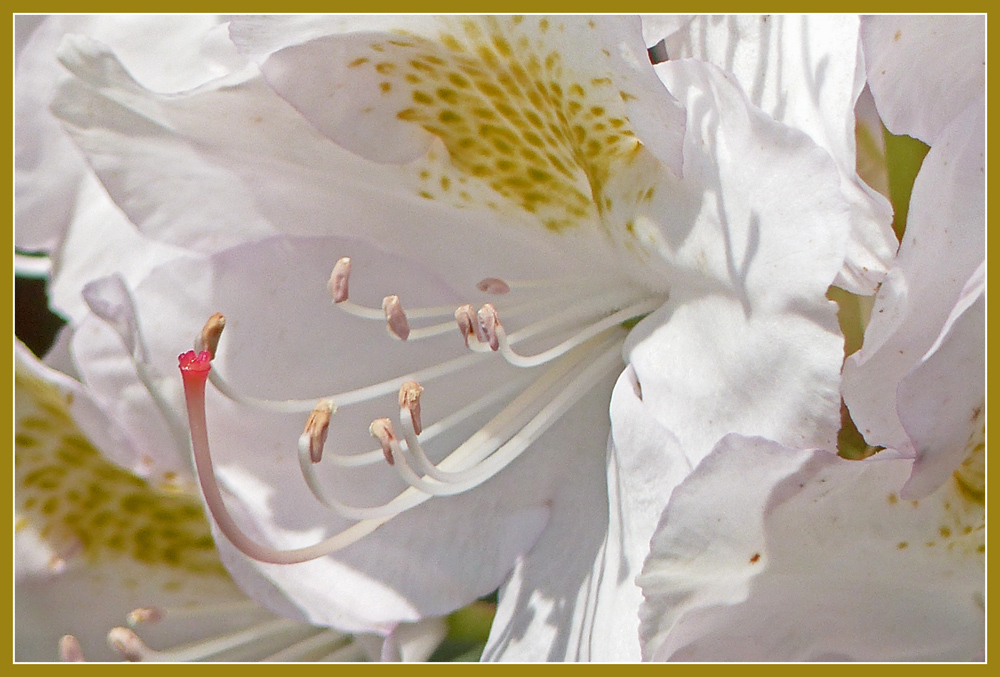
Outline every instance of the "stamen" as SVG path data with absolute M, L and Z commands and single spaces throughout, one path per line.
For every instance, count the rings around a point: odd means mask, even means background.
M 414 380 L 426 382 L 439 378 L 472 366 L 485 357 L 478 354 L 468 354 L 438 364 L 378 383 L 357 389 L 323 397 L 337 403 L 340 408 L 363 402 L 394 392 L 407 380 Z M 271 400 L 240 395 L 220 374 L 213 369 L 209 377 L 214 386 L 226 397 L 236 403 L 269 411 L 285 413 L 308 413 L 315 407 L 316 398 L 305 400 Z M 516 338 L 512 336 L 510 341 L 515 342 Z
M 349 280 L 351 265 L 351 258 L 345 257 L 338 260 L 334 267 L 328 282 L 328 289 L 333 300 L 337 304 L 347 301 L 349 296 Z
M 391 422 L 387 417 L 374 420 L 368 429 L 371 436 L 380 442 L 384 456 L 390 466 L 395 464 L 393 445 L 396 439 Z
M 487 303 L 477 313 L 477 322 L 475 326 L 477 338 L 480 342 L 488 344 L 493 351 L 497 351 L 499 347 L 499 342 L 497 334 L 497 329 L 500 324 L 497 312 L 493 305 Z
M 333 269 L 327 285 L 328 290 L 333 301 L 339 309 L 355 316 L 365 319 L 383 319 L 384 309 L 371 308 L 354 303 L 349 300 L 349 280 L 351 269 L 351 258 L 345 257 L 338 260 Z M 440 307 L 424 308 L 414 310 L 409 312 L 409 316 L 415 318 L 438 317 L 449 315 L 452 311 L 452 306 L 444 306 Z
M 448 483 L 442 483 L 417 477 L 409 466 L 405 455 L 399 455 L 398 472 L 411 486 L 435 496 L 448 496 L 466 491 L 490 479 L 510 464 L 600 380 L 610 373 L 611 369 L 620 367 L 621 340 L 613 340 L 605 344 L 605 350 L 585 367 L 523 427 L 494 452 L 473 468 L 465 480 Z
M 455 309 L 454 316 L 466 347 L 469 348 L 469 339 L 475 332 L 478 325 L 478 319 L 471 305 L 467 304 Z
M 392 295 L 384 298 L 383 303 L 383 309 L 389 333 L 402 341 L 406 341 L 409 336 L 410 332 L 409 324 L 405 313 L 399 300 L 398 296 Z
M 121 657 L 130 662 L 140 662 L 153 656 L 156 653 L 151 649 L 130 629 L 122 627 L 115 627 L 108 633 L 107 640 L 110 647 L 117 652 Z
M 225 325 L 225 318 L 222 314 L 217 312 L 211 316 L 204 326 L 196 342 L 196 352 L 207 351 L 213 360 L 215 358 L 219 341 Z
M 299 462 L 303 477 L 314 496 L 324 506 L 349 519 L 360 520 L 392 517 L 401 512 L 395 500 L 378 506 L 362 507 L 347 505 L 328 496 L 315 472 L 315 464 L 311 461 L 307 441 L 299 439 Z M 522 377 L 513 379 L 443 419 L 433 424 L 423 431 L 423 440 L 428 441 L 490 406 L 503 400 L 515 391 L 522 390 L 526 385 L 526 379 Z M 374 464 L 383 460 L 385 452 L 380 448 L 367 453 L 344 456 L 329 453 L 325 457 L 328 463 L 332 460 L 336 465 L 350 467 Z M 402 493 L 395 498 L 401 499 Z
M 578 317 L 602 312 L 627 298 L 635 299 L 635 291 L 600 294 L 555 313 L 507 337 L 494 306 L 486 303 L 471 321 L 471 305 L 452 312 L 465 339 L 475 332 L 479 344 L 503 351 L 511 363 L 533 361 L 531 367 L 557 360 L 553 366 L 487 424 L 436 465 L 429 460 L 417 437 L 423 433 L 419 407 L 422 388 L 416 381 L 436 377 L 471 366 L 481 355 L 468 355 L 411 374 L 329 398 L 322 408 L 308 401 L 313 413 L 299 442 L 300 463 L 306 483 L 321 502 L 359 522 L 314 545 L 290 550 L 279 550 L 252 540 L 240 529 L 228 511 L 215 478 L 210 455 L 204 400 L 205 383 L 212 375 L 210 353 L 180 355 L 196 468 L 208 508 L 223 534 L 239 549 L 252 558 L 271 563 L 298 563 L 327 555 L 359 540 L 389 520 L 435 496 L 446 496 L 464 492 L 491 478 L 515 459 L 613 366 L 620 365 L 621 336 L 604 342 L 599 359 L 591 361 L 597 346 L 586 344 L 623 321 L 654 309 L 646 301 L 607 316 L 548 351 L 531 357 L 515 354 L 510 346 L 520 339 L 569 325 Z M 369 508 L 357 508 L 326 500 L 312 467 L 322 456 L 335 397 L 341 406 L 383 395 L 399 387 L 400 420 L 406 440 L 405 444 L 398 438 L 389 419 L 376 419 L 368 429 L 382 449 L 353 457 L 333 455 L 338 465 L 365 465 L 380 452 L 410 486 L 385 504 Z M 386 297 L 382 312 L 390 332 L 403 339 L 410 335 L 407 317 L 396 296 Z M 304 401 L 275 402 L 238 397 L 225 392 L 225 381 L 211 379 L 231 398 L 281 411 L 299 411 Z M 339 281 L 330 282 L 333 291 L 342 288 L 343 270 Z M 586 359 L 589 363 L 573 374 L 577 364 Z M 485 406 L 486 396 L 469 407 Z M 426 432 L 446 429 L 435 425 Z M 414 466 L 426 477 L 416 475 Z
M 446 466 L 454 469 L 459 463 L 449 463 L 447 458 L 438 467 L 430 462 L 417 437 L 407 410 L 400 410 L 400 422 L 409 451 L 420 471 L 441 482 L 461 482 L 470 478 L 475 471 L 475 465 L 497 450 L 503 442 L 513 436 L 530 418 L 533 406 L 590 353 L 582 348 L 578 352 L 559 361 L 537 378 L 490 421 L 454 451 L 448 458 L 465 460 L 463 468 L 456 471 L 440 469 Z M 429 435 L 425 434 L 424 439 L 429 439 Z
M 163 618 L 164 614 L 162 610 L 156 607 L 142 607 L 132 610 L 126 617 L 127 624 L 133 628 L 141 624 L 154 624 L 159 622 Z
M 59 651 L 62 662 L 86 662 L 79 642 L 75 636 L 71 635 L 64 635 L 59 642 Z
M 120 627 L 113 628 L 108 634 L 108 644 L 124 658 L 131 662 L 188 662 L 205 660 L 244 646 L 253 645 L 272 638 L 302 634 L 303 625 L 289 619 L 279 618 L 249 627 L 229 634 L 163 651 L 158 651 L 151 648 L 131 629 Z
M 497 336 L 500 350 L 506 360 L 512 365 L 524 368 L 536 367 L 560 356 L 577 346 L 607 330 L 615 328 L 625 321 L 650 313 L 661 305 L 660 300 L 651 300 L 641 302 L 612 314 L 605 318 L 591 325 L 584 330 L 554 347 L 532 356 L 526 356 L 516 353 L 510 346 L 510 342 L 501 324 L 497 319 L 495 332 Z
M 479 282 L 476 286 L 482 292 L 494 295 L 500 295 L 507 294 L 511 288 L 504 280 L 497 278 L 485 278 Z
M 252 558 L 264 562 L 276 564 L 289 564 L 307 561 L 330 554 L 351 544 L 370 533 L 390 518 L 364 520 L 314 545 L 290 550 L 280 550 L 258 543 L 245 534 L 235 522 L 225 506 L 214 472 L 210 451 L 205 410 L 205 387 L 211 366 L 210 356 L 206 351 L 196 355 L 193 350 L 178 357 L 183 380 L 192 442 L 192 449 L 199 481 L 207 505 L 220 530 L 242 552 Z M 421 503 L 427 498 L 401 495 L 394 503 L 399 506 L 397 513 Z
M 402 385 L 399 394 L 399 406 L 407 411 L 412 422 L 412 426 L 418 435 L 422 432 L 422 428 L 420 416 L 420 396 L 424 389 L 417 382 L 409 381 Z
M 311 461 L 316 464 L 321 460 L 328 433 L 330 418 L 336 409 L 331 399 L 325 399 L 319 401 L 307 420 L 302 437 L 307 441 Z
M 354 644 L 350 637 L 337 632 L 331 629 L 325 629 L 307 638 L 289 646 L 277 652 L 260 659 L 263 662 L 278 662 L 301 661 L 308 659 L 322 651 L 322 655 L 328 654 L 332 650 L 342 649 Z

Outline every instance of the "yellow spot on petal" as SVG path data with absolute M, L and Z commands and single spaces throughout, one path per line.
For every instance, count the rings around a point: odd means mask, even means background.
M 107 461 L 78 430 L 68 410 L 68 400 L 57 388 L 18 368 L 15 373 L 16 420 L 15 449 L 15 524 L 21 530 L 32 528 L 58 555 L 57 559 L 79 558 L 92 563 L 122 558 L 214 579 L 229 579 L 214 548 L 209 525 L 197 497 L 186 494 L 164 494 L 140 478 Z M 24 425 L 32 430 L 30 445 L 21 445 L 29 436 Z M 170 556 L 164 554 L 169 546 Z

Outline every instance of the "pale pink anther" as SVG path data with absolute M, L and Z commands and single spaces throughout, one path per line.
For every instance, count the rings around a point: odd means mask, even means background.
M 116 627 L 109 631 L 107 638 L 109 646 L 117 652 L 124 659 L 131 662 L 141 662 L 145 656 L 149 655 L 152 651 L 145 644 L 132 630 L 122 627 Z
M 344 301 L 348 300 L 349 290 L 349 279 L 351 267 L 351 258 L 345 257 L 338 260 L 334 267 L 328 282 L 328 290 L 334 302 L 339 304 Z
M 408 321 L 405 313 L 399 300 L 398 296 L 392 295 L 384 298 L 383 303 L 383 308 L 389 332 L 394 336 L 402 341 L 406 341 L 410 332 Z
M 126 619 L 129 626 L 134 627 L 140 624 L 153 624 L 158 622 L 163 619 L 164 614 L 161 609 L 154 607 L 140 607 L 132 611 L 127 615 Z
M 392 446 L 397 440 L 390 419 L 386 418 L 381 418 L 374 420 L 370 426 L 369 431 L 372 437 L 379 441 L 384 455 L 389 465 L 394 465 L 394 460 Z
M 215 359 L 219 341 L 225 325 L 225 318 L 222 314 L 217 312 L 210 317 L 204 326 L 199 336 L 197 347 L 199 351 L 207 351 L 210 355 L 210 359 Z
M 500 325 L 499 317 L 495 308 L 492 304 L 486 304 L 477 312 L 477 336 L 481 342 L 488 343 L 493 351 L 499 350 L 499 338 L 497 334 L 497 329 Z
M 420 384 L 414 381 L 407 381 L 401 387 L 399 393 L 399 405 L 401 409 L 406 409 L 409 413 L 412 420 L 415 434 L 419 435 L 422 431 L 422 427 L 420 415 L 420 397 L 424 389 Z
M 59 651 L 62 662 L 84 662 L 85 660 L 82 649 L 76 637 L 72 635 L 64 635 L 59 642 Z
M 472 305 L 467 304 L 459 307 L 456 311 L 454 315 L 466 347 L 469 347 L 469 338 L 477 331 L 478 325 L 478 319 Z
M 493 295 L 500 295 L 508 293 L 510 289 L 509 285 L 504 280 L 497 278 L 485 278 L 476 285 L 478 290 Z
M 332 401 L 328 399 L 319 401 L 306 422 L 303 435 L 308 437 L 309 443 L 310 458 L 313 463 L 319 463 L 321 459 L 328 433 L 330 420 L 335 408 Z

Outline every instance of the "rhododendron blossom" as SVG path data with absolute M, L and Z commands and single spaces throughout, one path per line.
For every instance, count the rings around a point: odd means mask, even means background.
M 728 434 L 758 435 L 795 448 L 833 447 L 838 429 L 843 341 L 827 291 L 835 281 L 860 291 L 872 288 L 887 264 L 885 205 L 858 185 L 842 135 L 860 88 L 857 24 L 817 22 L 825 47 L 851 57 L 825 90 L 809 66 L 781 81 L 784 94 L 805 101 L 811 93 L 828 103 L 836 134 L 820 134 L 819 111 L 784 118 L 745 92 L 748 71 L 731 74 L 705 54 L 651 65 L 639 18 L 609 17 L 234 17 L 227 30 L 236 54 L 217 76 L 176 91 L 143 81 L 114 47 L 81 33 L 65 36 L 57 54 L 68 73 L 50 107 L 104 189 L 95 209 L 124 218 L 142 246 L 140 266 L 52 273 L 74 310 L 69 348 L 92 397 L 138 441 L 119 463 L 201 489 L 223 561 L 238 584 L 264 605 L 348 632 L 390 633 L 402 622 L 443 615 L 499 588 L 497 615 L 483 658 L 514 660 L 636 660 L 640 656 L 637 576 L 670 491 Z

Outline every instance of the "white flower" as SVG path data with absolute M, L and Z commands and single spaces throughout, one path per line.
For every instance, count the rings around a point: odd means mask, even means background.
M 16 661 L 89 660 L 195 661 L 200 660 L 376 660 L 396 654 L 414 661 L 426 658 L 443 636 L 443 622 L 434 618 L 417 627 L 399 626 L 388 639 L 367 635 L 355 638 L 267 611 L 238 590 L 220 561 L 198 498 L 167 484 L 156 486 L 108 462 L 74 424 L 74 417 L 102 417 L 110 446 L 121 442 L 121 435 L 94 404 L 79 383 L 41 364 L 22 344 L 16 342 L 15 515 L 15 657 Z
M 71 348 L 83 379 L 149 458 L 147 471 L 191 479 L 182 400 L 173 360 L 216 310 L 227 318 L 206 403 L 216 488 L 203 465 L 200 479 L 225 533 L 216 539 L 235 580 L 263 602 L 274 586 L 311 621 L 352 631 L 377 630 L 452 610 L 503 584 L 487 659 L 637 659 L 638 589 L 632 582 L 669 489 L 726 433 L 763 434 L 788 444 L 827 445 L 837 433 L 842 342 L 826 289 L 842 271 L 852 217 L 837 162 L 804 132 L 776 121 L 751 103 L 730 75 L 695 59 L 649 67 L 638 20 L 615 18 L 286 17 L 234 20 L 229 33 L 251 64 L 189 91 L 163 95 L 139 84 L 107 48 L 83 36 L 67 37 L 59 56 L 74 77 L 61 88 L 52 106 L 116 205 L 145 237 L 176 248 L 160 259 L 149 255 L 141 275 L 55 276 L 55 283 L 81 290 L 88 309 L 75 324 Z M 625 446 L 649 426 L 670 428 L 687 455 L 681 460 Z M 611 402 L 615 435 L 606 457 L 608 397 L 624 351 L 630 363 Z M 189 394 L 198 462 L 207 461 L 197 396 Z M 641 503 L 642 521 L 619 525 L 620 500 Z M 414 388 L 396 394 L 407 381 L 420 381 L 423 432 L 416 434 Z M 318 411 L 296 459 L 294 444 L 318 399 Z M 268 564 L 309 555 L 323 555 L 299 564 Z M 311 459 L 328 433 L 322 463 Z M 276 553 L 322 543 L 305 554 Z M 418 457 L 422 446 L 436 467 Z
M 974 660 L 984 657 L 985 603 L 985 250 L 983 17 L 863 18 L 862 34 L 871 92 L 890 131 L 917 135 L 931 144 L 913 189 L 905 235 L 897 259 L 878 292 L 862 349 L 846 360 L 843 397 L 869 444 L 889 447 L 862 461 L 845 461 L 826 450 L 734 434 L 723 439 L 675 492 L 664 512 L 639 581 L 645 594 L 642 628 L 644 658 L 654 660 Z

